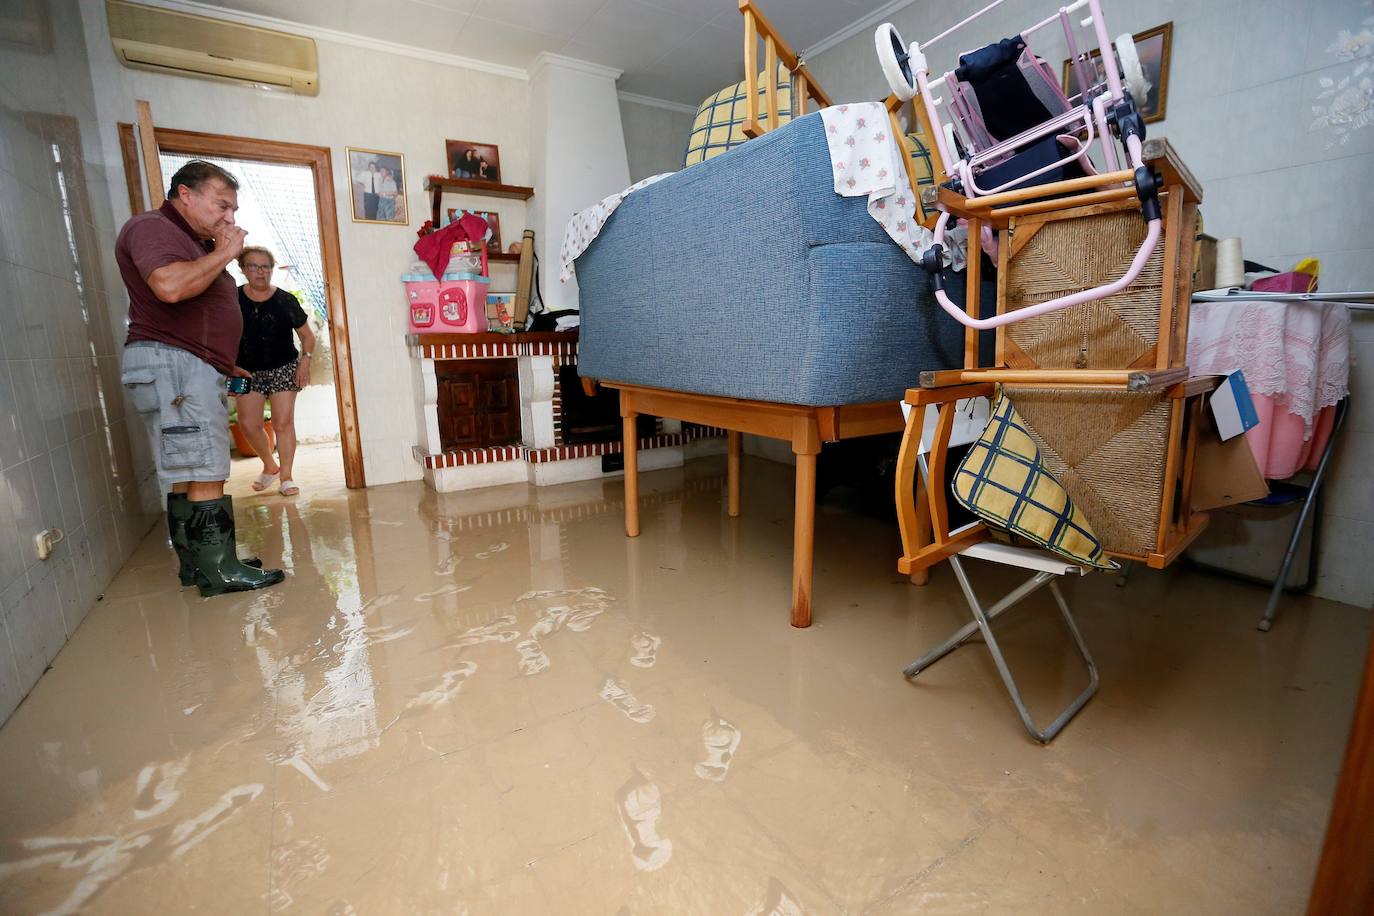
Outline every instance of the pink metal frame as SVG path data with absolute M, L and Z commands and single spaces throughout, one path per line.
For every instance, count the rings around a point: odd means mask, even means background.
M 955 85 L 953 72 L 931 81 L 922 54 L 913 54 L 913 72 L 943 162 L 955 164 L 948 170 L 960 178 L 968 198 L 986 196 L 1003 191 L 1073 160 L 1079 160 L 1089 172 L 1093 171 L 1087 151 L 1096 137 L 1101 140 L 1106 170 L 1117 171 L 1119 162 L 1106 119 L 1107 106 L 1119 103 L 1125 97 L 1121 79 L 1114 66 L 1105 66 L 1107 91 L 1087 100 L 1080 91 L 1075 108 L 1018 135 L 973 153 L 966 160 L 952 155 L 937 112 L 940 101 L 933 92 L 945 84 Z M 1162 233 L 1162 219 L 1156 218 L 1148 221 L 1147 235 L 1126 273 L 1115 281 L 987 319 L 972 318 L 939 288 L 935 297 L 946 312 L 967 327 L 986 330 L 1110 296 L 1134 282 L 1153 253 Z M 1081 129 L 1087 132 L 1087 140 L 1077 141 L 1077 148 L 1062 160 L 995 188 L 981 189 L 975 182 L 976 167 L 1005 158 L 1033 140 L 1056 134 L 1077 134 Z M 1023 39 L 1051 24 L 1062 23 L 1083 85 L 1087 84 L 1084 68 L 1076 51 L 1069 15 L 1085 7 L 1091 15 L 1083 24 L 1091 24 L 1104 58 L 1112 53 L 1112 44 L 1107 31 L 1099 0 L 1077 0 L 1020 33 Z M 1006 1 L 997 0 L 912 50 L 921 52 Z M 1132 135 L 1126 141 L 1126 157 L 1133 169 L 1143 166 L 1141 141 Z M 942 211 L 934 231 L 934 244 L 942 244 L 950 213 Z M 950 105 L 955 119 L 968 106 Z
M 954 163 L 962 180 L 965 170 L 972 172 L 978 165 L 999 160 L 1027 143 L 1055 132 L 1075 132 L 1084 128 L 1091 134 L 1080 150 L 1047 168 L 1057 167 L 1075 159 L 1086 158 L 1086 147 L 1091 144 L 1094 123 L 1097 136 L 1103 139 L 1104 155 L 1108 157 L 1108 171 L 1114 170 L 1115 151 L 1107 140 L 1110 136 L 1105 115 L 1106 105 L 1121 102 L 1124 88 L 1114 67 L 1106 67 L 1107 93 L 1091 100 L 1081 99 L 1080 104 L 1070 111 L 1033 129 L 977 152 L 969 160 L 963 160 L 953 154 L 942 132 L 937 130 L 935 139 L 943 162 Z M 1106 55 L 1112 47 L 1098 0 L 1077 0 L 1020 33 L 1023 39 L 1049 25 L 1063 22 L 1068 40 L 1075 46 L 1068 18 L 1069 14 L 1086 7 L 1100 47 Z M 914 66 L 918 90 L 932 125 L 940 124 L 934 90 L 954 81 L 953 73 L 947 73 L 937 80 L 930 80 L 926 66 Z M 919 50 L 923 52 L 939 41 L 1007 0 L 997 0 L 919 46 Z M 969 196 L 983 196 L 1009 187 L 1004 185 L 998 189 L 978 191 Z
M 1093 168 L 1086 152 L 1094 139 L 1093 119 L 1085 116 L 1085 108 L 1079 107 L 1041 124 L 966 160 L 959 161 L 956 166 L 960 177 L 970 197 L 990 195 L 1013 187 L 1074 160 L 1082 160 L 1090 174 Z M 1052 134 L 1076 134 L 1079 129 L 1087 130 L 1087 140 L 1081 141 L 1072 136 L 1078 148 L 1065 158 L 991 189 L 980 189 L 975 182 L 974 171 L 976 166 L 989 160 L 1006 156 L 1008 149 L 1016 149 L 1028 142 Z

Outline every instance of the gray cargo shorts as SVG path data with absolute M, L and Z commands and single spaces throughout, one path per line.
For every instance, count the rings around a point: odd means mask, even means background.
M 122 380 L 135 410 L 143 417 L 148 432 L 160 482 L 165 491 L 174 483 L 226 481 L 230 473 L 230 442 L 225 377 L 209 364 L 188 351 L 157 342 L 139 341 L 128 344 L 124 350 Z

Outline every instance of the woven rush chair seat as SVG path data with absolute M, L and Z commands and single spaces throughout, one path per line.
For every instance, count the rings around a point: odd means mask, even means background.
M 1107 552 L 1119 556 L 1143 557 L 1156 550 L 1170 438 L 1171 401 L 1158 393 L 1006 385 L 1003 390 L 1026 424 L 1026 430 L 1039 449 L 1045 466 L 1087 516 Z
M 1101 369 L 1182 366 L 1181 325 L 1186 329 L 1187 303 L 1191 281 L 1197 206 L 1191 205 L 1166 209 L 1164 236 L 1136 280 L 1119 293 L 1060 312 L 1032 318 L 1000 328 L 1002 360 L 1010 367 Z M 1119 204 L 1057 211 L 1011 219 L 1000 253 L 999 311 L 1012 312 L 1090 287 L 1125 272 L 1145 236 L 1147 228 L 1130 201 Z

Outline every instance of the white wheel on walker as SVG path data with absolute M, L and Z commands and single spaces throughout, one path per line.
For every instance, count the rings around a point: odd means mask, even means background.
M 1146 77 L 1139 55 L 1132 37 L 1128 32 L 1116 38 L 1114 43 L 1121 66 L 1125 82 L 1138 108 L 1143 108 L 1152 85 Z
M 875 43 L 877 55 L 884 75 L 889 85 L 898 98 L 904 101 L 910 100 L 917 93 L 916 80 L 911 68 L 907 49 L 897 29 L 890 23 L 884 23 L 875 30 Z

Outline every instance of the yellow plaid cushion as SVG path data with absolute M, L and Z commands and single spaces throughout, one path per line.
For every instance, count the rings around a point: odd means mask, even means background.
M 746 141 L 742 128 L 746 115 L 746 83 L 742 81 L 718 92 L 704 101 L 698 109 L 684 159 L 684 167 L 706 160 L 742 144 Z M 780 123 L 791 121 L 791 77 L 785 66 L 779 62 L 776 77 Z M 760 122 L 767 123 L 767 74 L 765 70 L 758 75 L 758 114 Z
M 1064 488 L 1044 466 L 1038 449 L 1026 430 L 1024 422 L 1004 394 L 996 401 L 988 425 L 979 439 L 974 443 L 954 475 L 953 490 L 956 500 L 989 524 L 1024 537 L 1078 564 L 1103 569 L 1116 568 L 1106 557 L 1099 540 L 1085 516 L 1076 508 Z
M 923 140 L 921 134 L 909 133 L 906 137 L 908 151 L 912 159 L 912 163 L 918 186 L 929 185 L 934 185 L 935 181 L 931 156 L 929 149 Z

